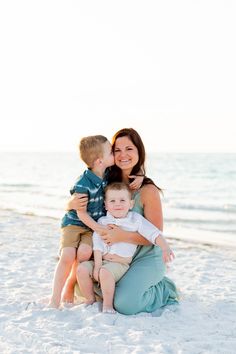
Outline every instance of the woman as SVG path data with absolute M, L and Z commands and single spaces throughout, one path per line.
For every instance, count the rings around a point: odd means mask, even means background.
M 138 234 L 122 230 L 114 225 L 112 229 L 107 231 L 106 235 L 102 236 L 104 241 L 109 244 L 123 241 L 139 245 L 133 259 L 130 267 L 128 271 L 117 284 L 115 293 L 114 304 L 115 309 L 122 314 L 131 315 L 143 312 L 152 312 L 159 308 L 169 304 L 173 304 L 178 302 L 176 288 L 173 282 L 165 276 L 165 266 L 162 257 L 161 249 L 152 245 L 146 240 Z M 109 182 L 116 181 L 122 181 L 128 184 L 130 180 L 129 176 L 139 174 L 142 170 L 144 177 L 143 182 L 139 190 L 135 192 L 133 196 L 135 203 L 133 210 L 141 214 L 161 230 L 163 230 L 163 222 L 162 209 L 160 195 L 160 189 L 155 185 L 153 181 L 145 176 L 145 149 L 140 136 L 134 129 L 130 128 L 120 129 L 114 136 L 112 143 L 115 161 L 115 166 L 112 167 Z M 81 206 L 81 204 L 77 204 L 77 208 Z

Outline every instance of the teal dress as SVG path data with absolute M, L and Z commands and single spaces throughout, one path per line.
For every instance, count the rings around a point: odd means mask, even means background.
M 162 258 L 162 252 L 159 247 L 151 245 L 152 246 L 138 246 L 135 254 L 133 258 L 129 269 L 116 285 L 114 304 L 115 309 L 120 313 L 127 315 L 133 315 L 142 312 L 152 312 L 164 306 L 178 303 L 178 296 L 176 286 L 169 278 L 165 277 L 165 265 Z M 143 215 L 143 208 L 140 201 L 140 194 L 136 193 L 134 198 L 135 202 L 135 206 L 132 210 L 137 212 Z

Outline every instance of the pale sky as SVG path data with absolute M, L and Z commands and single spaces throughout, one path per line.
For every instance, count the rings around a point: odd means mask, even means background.
M 132 127 L 138 130 L 144 141 L 147 151 L 176 152 L 236 152 L 235 124 L 236 118 L 236 2 L 228 0 L 177 0 L 131 1 L 127 0 L 59 1 L 9 0 L 0 2 L 0 44 L 1 48 L 0 63 L 0 117 L 1 121 L 0 138 L 0 151 L 64 151 L 74 151 L 81 137 L 93 134 L 104 134 L 110 139 L 117 130 L 124 127 Z

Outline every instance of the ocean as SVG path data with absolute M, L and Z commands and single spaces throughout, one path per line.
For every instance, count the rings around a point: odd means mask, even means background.
M 147 153 L 147 173 L 163 191 L 162 197 L 164 220 L 164 233 L 169 237 L 211 244 L 215 243 L 229 245 L 236 247 L 236 154 L 198 153 Z M 72 152 L 32 152 L 28 153 L 18 152 L 0 152 L 0 216 L 7 214 L 31 215 L 32 217 L 41 216 L 58 219 L 58 231 L 60 226 L 60 220 L 64 213 L 64 208 L 69 195 L 69 191 L 75 180 L 86 167 L 80 160 L 77 154 Z

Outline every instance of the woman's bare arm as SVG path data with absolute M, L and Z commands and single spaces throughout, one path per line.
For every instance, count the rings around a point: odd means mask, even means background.
M 151 185 L 145 185 L 142 191 L 141 198 L 143 204 L 144 210 L 144 217 L 157 227 L 159 230 L 163 231 L 163 221 L 162 206 L 161 201 L 160 194 L 158 190 L 155 186 Z M 163 259 L 165 263 L 173 260 L 175 256 L 173 252 L 169 246 L 163 235 L 158 235 L 156 244 L 162 249 L 163 255 Z
M 160 193 L 157 188 L 153 185 L 149 184 L 150 185 L 145 185 L 141 190 L 141 201 L 143 205 L 144 211 L 144 217 L 153 224 L 160 230 L 163 231 L 163 219 L 162 206 L 161 202 Z
M 109 225 L 110 227 L 106 230 L 99 234 L 105 243 L 111 244 L 119 242 L 126 242 L 138 245 L 148 245 L 152 244 L 148 241 L 138 233 L 136 232 L 132 232 L 123 230 L 117 226 L 113 225 Z M 66 205 L 66 210 L 71 210 L 71 209 L 83 211 L 86 211 L 88 199 L 86 194 L 82 194 L 74 193 Z
M 137 245 L 150 245 L 151 243 L 137 232 L 126 231 L 115 225 L 109 225 L 109 229 L 104 231 L 102 236 L 101 234 L 100 236 L 104 242 L 111 245 L 112 244 L 120 242 L 124 242 L 131 243 Z

